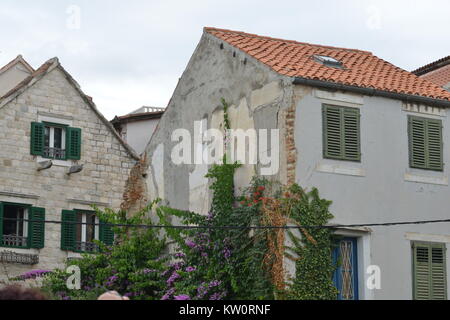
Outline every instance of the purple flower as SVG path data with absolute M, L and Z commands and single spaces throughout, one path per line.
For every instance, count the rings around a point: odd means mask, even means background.
M 231 251 L 227 248 L 222 251 L 222 252 L 224 256 L 225 260 L 226 259 L 230 258 L 231 255 Z
M 145 274 L 147 274 L 152 273 L 157 271 L 154 269 L 144 269 L 143 272 Z
M 169 300 L 171 296 L 175 293 L 175 288 L 170 288 L 161 299 L 162 300 Z
M 174 297 L 176 301 L 177 300 L 189 300 L 191 299 L 190 296 L 186 295 L 179 295 Z
M 118 278 L 118 276 L 114 275 L 112 276 L 107 279 L 109 283 L 110 282 L 113 282 L 117 280 Z
M 216 293 L 215 293 L 212 295 L 211 295 L 209 300 L 220 300 L 227 294 L 224 292 L 220 293 L 218 292 Z
M 209 283 L 209 288 L 216 287 L 220 285 L 221 283 L 221 281 L 217 280 L 215 280 Z
M 180 252 L 181 253 L 177 253 L 176 252 L 175 257 L 180 258 L 182 258 L 186 256 L 184 253 Z
M 175 269 L 176 270 L 180 270 L 184 264 L 185 263 L 181 261 L 179 262 L 175 262 L 177 263 L 170 264 L 170 267 Z
M 196 267 L 194 267 L 190 266 L 186 268 L 186 272 L 191 272 L 196 271 Z
M 174 271 L 167 281 L 167 285 L 172 286 L 175 281 L 179 278 L 180 278 L 180 275 L 175 271 Z
M 197 247 L 196 246 L 196 243 L 190 240 L 186 240 L 185 243 L 188 247 L 193 248 Z
M 21 275 L 20 278 L 24 280 L 29 279 L 35 279 L 39 277 L 41 277 L 49 273 L 51 273 L 51 271 L 47 270 L 31 270 L 33 271 L 29 271 Z

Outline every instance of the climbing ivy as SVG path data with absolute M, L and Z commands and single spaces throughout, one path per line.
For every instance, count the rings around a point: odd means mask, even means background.
M 295 276 L 286 293 L 286 297 L 290 299 L 303 300 L 329 300 L 336 299 L 338 293 L 332 281 L 332 276 L 336 266 L 332 259 L 333 241 L 333 235 L 331 229 L 327 228 L 308 228 L 299 228 L 300 235 L 296 235 L 291 231 L 287 232 L 294 245 L 288 249 L 287 256 L 295 261 L 295 265 L 296 269 Z M 288 191 L 287 196 L 291 205 L 290 218 L 297 224 L 301 226 L 322 226 L 327 224 L 334 216 L 329 212 L 330 201 L 320 198 L 318 190 L 314 187 L 310 192 L 306 192 L 297 185 L 293 185 Z

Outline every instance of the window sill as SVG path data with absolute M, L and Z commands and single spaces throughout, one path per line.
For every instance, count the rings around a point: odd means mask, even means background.
M 14 252 L 14 253 L 23 254 L 38 254 L 40 249 L 21 247 L 16 247 L 0 245 L 0 250 L 10 250 Z
M 439 185 L 448 186 L 449 184 L 448 177 L 444 176 L 441 176 L 423 175 L 412 173 L 405 173 L 404 178 L 404 180 L 408 182 L 423 183 L 428 184 Z
M 315 170 L 319 172 L 325 173 L 329 173 L 343 175 L 362 177 L 366 177 L 366 173 L 364 169 L 360 168 L 352 167 L 347 165 L 339 164 L 334 164 L 318 163 Z
M 59 160 L 37 156 L 37 162 L 49 161 L 53 161 L 52 162 L 54 166 L 67 167 L 71 167 L 72 165 L 72 161 L 70 160 Z

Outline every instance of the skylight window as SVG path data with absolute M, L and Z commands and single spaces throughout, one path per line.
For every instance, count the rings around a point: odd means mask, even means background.
M 328 56 L 318 55 L 314 55 L 313 57 L 315 61 L 320 63 L 326 66 L 337 68 L 343 68 L 343 63 L 340 61 Z

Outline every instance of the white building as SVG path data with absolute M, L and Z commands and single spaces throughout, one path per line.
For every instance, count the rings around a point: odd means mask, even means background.
M 209 182 L 205 175 L 209 166 L 198 164 L 173 164 L 171 152 L 178 141 L 170 141 L 174 129 L 184 128 L 194 137 L 194 121 L 201 121 L 205 128 L 223 129 L 223 109 L 220 102 L 222 97 L 230 103 L 229 116 L 232 129 L 280 129 L 279 148 L 261 150 L 279 161 L 279 168 L 270 178 L 286 184 L 296 183 L 306 188 L 317 187 L 322 197 L 333 201 L 331 212 L 334 216 L 333 224 L 370 224 L 449 219 L 450 197 L 449 177 L 450 149 L 450 93 L 431 82 L 399 68 L 365 51 L 317 45 L 267 37 L 235 31 L 205 28 L 203 35 L 146 150 L 149 161 L 147 184 L 150 198 L 162 198 L 169 206 L 207 214 L 210 204 Z M 431 223 L 382 226 L 337 228 L 336 233 L 345 236 L 339 244 L 339 253 L 346 268 L 337 269 L 336 283 L 342 299 L 446 299 L 450 284 L 447 280 L 450 264 L 446 248 L 450 242 L 450 223 Z M 247 164 L 238 170 L 235 179 L 235 189 L 245 188 L 254 174 L 260 174 L 266 166 L 259 162 L 255 165 Z M 367 286 L 367 279 L 373 270 L 381 270 L 381 288 Z M 293 272 L 291 266 L 286 265 L 287 271 Z
M 143 153 L 164 112 L 165 108 L 147 107 L 144 106 L 124 116 L 116 116 L 111 122 L 124 141 L 125 141 L 139 154 Z

